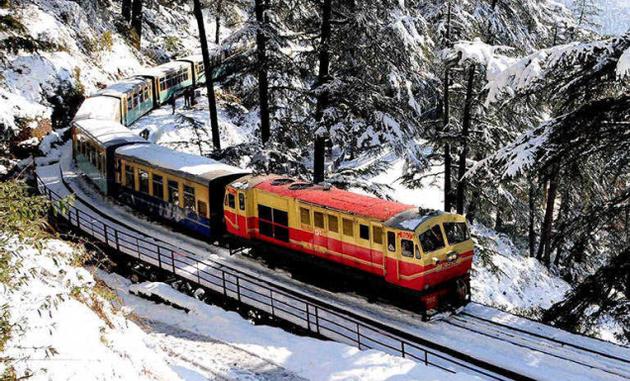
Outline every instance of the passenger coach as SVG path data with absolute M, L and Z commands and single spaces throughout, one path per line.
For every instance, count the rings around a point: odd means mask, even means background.
M 224 231 L 222 227 L 223 213 L 223 198 L 226 185 L 238 177 L 245 176 L 248 172 L 201 156 L 179 152 L 154 144 L 135 144 L 121 147 L 116 150 L 115 178 L 118 190 L 118 198 L 142 212 L 164 219 L 201 236 L 219 238 Z

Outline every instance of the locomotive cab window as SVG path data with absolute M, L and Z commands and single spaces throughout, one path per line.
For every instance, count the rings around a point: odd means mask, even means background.
M 394 232 L 387 232 L 387 239 L 388 251 L 393 252 L 397 251 L 396 250 L 396 237 Z
M 439 225 L 435 225 L 430 229 L 420 234 L 419 239 L 422 246 L 423 251 L 426 253 L 438 250 L 444 247 L 445 244 L 441 230 Z
M 227 206 L 232 209 L 235 209 L 236 205 L 235 204 L 235 196 L 231 193 L 227 195 Z
M 447 238 L 449 244 L 452 245 L 468 240 L 470 237 L 467 227 L 466 223 L 462 222 L 448 222 L 443 224 L 443 225 Z
M 405 239 L 401 239 L 401 242 L 402 256 L 407 257 L 411 257 L 411 259 L 414 255 L 414 245 L 413 241 Z
M 243 193 L 239 193 L 238 195 L 239 203 L 239 209 L 243 211 L 245 210 L 245 197 Z
M 370 239 L 369 234 L 369 227 L 366 225 L 360 224 L 359 227 L 359 236 L 361 239 L 368 240 Z
M 310 217 L 310 211 L 308 208 L 300 207 L 300 219 L 301 223 L 305 225 L 309 225 L 311 224 Z
M 169 180 L 168 183 L 168 202 L 174 205 L 179 206 L 179 184 L 177 181 Z

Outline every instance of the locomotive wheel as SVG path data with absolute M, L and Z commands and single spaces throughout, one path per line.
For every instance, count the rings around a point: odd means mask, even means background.
M 455 293 L 458 303 L 459 301 L 462 305 L 467 303 L 469 301 L 470 295 L 470 284 L 468 280 L 464 279 L 458 279 L 456 282 Z

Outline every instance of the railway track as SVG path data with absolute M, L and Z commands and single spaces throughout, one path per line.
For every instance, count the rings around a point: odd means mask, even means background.
M 579 374 L 585 369 L 592 374 L 581 379 L 630 379 L 630 359 L 624 356 L 613 354 L 597 345 L 585 346 L 496 322 L 484 317 L 465 312 L 442 321 L 415 325 L 416 317 L 410 313 L 395 320 L 398 309 L 383 309 L 372 306 L 373 310 L 361 311 L 366 306 L 350 297 L 333 300 L 334 295 L 326 292 L 304 292 L 313 290 L 306 285 L 285 285 L 292 279 L 267 278 L 267 274 L 250 269 L 231 273 L 230 263 L 214 264 L 230 274 L 226 283 L 224 278 L 223 291 L 226 296 L 233 297 L 293 323 L 297 321 L 305 328 L 332 339 L 353 344 L 363 349 L 373 348 L 408 357 L 455 372 L 463 371 L 489 379 L 544 379 L 544 374 L 531 367 L 505 363 L 501 358 L 501 352 L 509 358 L 512 353 L 533 353 L 549 363 L 555 361 L 577 368 L 573 371 Z M 110 241 L 112 237 L 111 232 L 99 235 L 94 226 L 117 226 L 136 242 L 138 259 L 146 256 L 150 246 L 160 242 L 142 232 L 104 215 L 95 209 L 94 202 L 77 197 L 76 216 L 85 215 L 92 225 L 88 230 L 84 225 L 81 230 L 101 240 Z M 440 336 L 440 329 L 456 330 L 455 338 L 461 332 L 467 332 L 469 337 L 480 342 L 479 346 L 497 346 L 495 360 L 486 353 L 476 353 L 475 348 L 459 348 Z M 73 192 L 61 180 L 61 172 L 57 168 L 57 176 L 54 171 L 42 174 L 48 179 L 40 179 L 40 188 L 52 197 L 53 192 L 59 197 Z M 174 273 L 190 280 L 195 277 L 187 276 L 176 264 L 178 258 L 167 264 L 172 267 Z M 264 287 L 271 297 L 271 309 L 260 302 Z M 254 278 L 248 281 L 254 286 L 236 283 L 236 291 L 231 277 L 238 279 Z M 200 285 L 208 286 L 200 276 L 200 267 L 198 262 L 194 265 Z M 73 218 L 68 212 L 68 220 L 76 226 L 82 221 L 79 217 Z M 165 250 L 175 250 L 174 245 L 163 243 Z M 557 373 L 549 373 L 549 379 L 561 379 Z M 190 268 L 192 262 L 182 261 Z M 306 308 L 294 307 L 301 303 Z M 158 262 L 161 257 L 158 248 Z

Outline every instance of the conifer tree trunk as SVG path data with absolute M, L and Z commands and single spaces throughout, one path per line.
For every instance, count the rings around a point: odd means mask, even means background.
M 264 33 L 266 25 L 266 15 L 265 17 L 266 5 L 262 0 L 255 0 L 255 9 L 257 24 L 256 41 L 257 45 L 258 73 L 259 89 L 259 95 L 261 130 L 261 140 L 264 145 L 270 139 L 270 121 L 268 99 L 268 63 L 266 53 L 266 37 Z
M 451 172 L 452 166 L 451 148 L 448 140 L 444 145 L 444 209 L 446 212 L 450 212 L 452 208 L 452 176 Z M 445 69 L 443 87 L 443 133 L 447 133 L 449 128 L 450 118 L 450 67 L 445 64 Z M 447 7 L 447 11 L 446 40 L 447 46 L 450 46 L 451 18 L 451 4 L 449 0 Z
M 131 16 L 132 0 L 122 0 L 122 15 L 124 19 L 128 22 L 131 21 Z
M 561 194 L 560 205 L 556 225 L 557 226 L 558 222 L 562 223 L 562 221 L 565 221 L 569 212 L 570 200 L 570 195 L 569 188 L 565 185 Z M 564 238 L 557 233 L 554 241 L 557 245 L 556 250 L 556 254 L 554 260 L 554 265 L 558 266 L 563 253 L 564 243 Z
M 528 225 L 528 233 L 529 255 L 530 257 L 534 257 L 536 253 L 536 245 L 535 222 L 535 216 L 536 210 L 535 205 L 535 199 L 536 193 L 533 179 L 533 175 L 529 174 L 528 177 L 529 188 L 528 191 L 528 204 L 529 208 Z
M 322 123 L 323 113 L 328 104 L 328 96 L 327 91 L 320 91 L 317 98 L 316 115 L 317 129 L 315 133 L 314 156 L 314 182 L 317 183 L 324 181 L 325 150 L 326 144 L 326 132 L 322 131 L 323 127 Z M 331 0 L 323 0 L 322 16 L 321 35 L 319 58 L 319 65 L 318 86 L 325 85 L 328 80 L 329 74 L 329 42 L 331 34 L 331 15 L 332 7 Z
M 217 5 L 217 12 L 215 18 L 216 29 L 215 32 L 215 44 L 219 45 L 220 39 L 220 17 L 222 13 L 223 2 L 222 0 L 218 0 Z
M 550 265 L 550 241 L 552 237 L 553 216 L 555 201 L 557 193 L 558 177 L 558 171 L 557 167 L 554 167 L 550 176 L 549 183 L 549 187 L 547 191 L 545 214 L 544 216 L 540 242 L 538 247 L 537 258 L 542 261 L 548 266 Z
M 464 178 L 466 171 L 466 162 L 469 150 L 468 141 L 470 130 L 472 114 L 472 106 L 473 90 L 475 71 L 475 67 L 471 64 L 469 68 L 467 88 L 462 120 L 462 148 L 459 159 L 458 168 L 458 176 L 457 191 L 456 208 L 458 214 L 464 214 L 464 208 L 466 181 Z
M 215 151 L 220 151 L 221 149 L 216 102 L 214 88 L 211 63 L 210 62 L 208 46 L 203 15 L 200 3 L 200 0 L 194 0 L 194 12 L 198 27 L 201 47 L 204 65 L 204 70 L 206 81 L 206 85 L 208 97 L 213 145 Z
M 131 23 L 132 38 L 135 44 L 138 49 L 140 48 L 142 33 L 143 9 L 143 0 L 133 0 L 132 10 Z
M 215 34 L 215 44 L 217 44 L 218 45 L 220 41 L 220 17 L 218 14 L 215 18 L 216 29 Z

